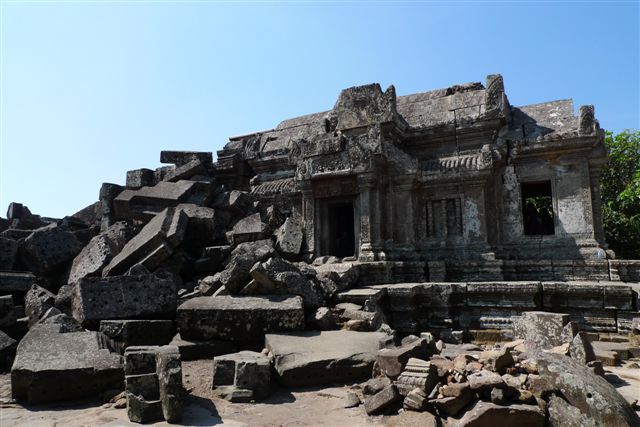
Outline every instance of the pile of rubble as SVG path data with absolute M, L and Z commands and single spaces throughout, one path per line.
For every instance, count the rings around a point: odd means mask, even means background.
M 400 409 L 429 412 L 434 419 L 453 419 L 466 426 L 507 423 L 567 425 L 568 419 L 581 425 L 633 425 L 638 416 L 607 382 L 590 372 L 603 370 L 594 357 L 589 337 L 570 322 L 568 315 L 528 312 L 514 326 L 514 332 L 524 340 L 495 348 L 445 344 L 428 334 L 400 338 L 390 323 L 373 289 L 357 290 L 360 268 L 355 263 L 328 256 L 315 258 L 304 251 L 303 223 L 285 198 L 263 198 L 217 184 L 210 152 L 162 152 L 161 161 L 172 166 L 128 172 L 126 187 L 103 183 L 98 202 L 63 220 L 40 217 L 19 203 L 10 204 L 6 219 L 0 219 L 0 367 L 10 371 L 13 398 L 31 404 L 123 396 L 132 422 L 179 421 L 184 403 L 181 361 L 211 358 L 214 395 L 236 402 L 251 402 L 269 397 L 272 377 L 286 387 L 359 382 L 376 373 L 375 378 L 354 389 L 348 406 L 363 404 L 367 414 L 396 412 Z M 365 296 L 363 304 L 339 301 L 338 293 Z M 632 332 L 640 335 L 640 322 L 635 321 Z M 552 354 L 533 350 L 550 347 Z M 571 378 L 557 374 L 569 371 Z
M 455 426 L 511 425 L 526 426 L 624 426 L 637 425 L 640 421 L 632 408 L 604 378 L 602 363 L 597 361 L 591 344 L 584 333 L 576 331 L 575 325 L 567 320 L 567 315 L 531 312 L 522 318 L 520 328 L 516 333 L 524 338 L 494 346 L 479 346 L 471 344 L 455 345 L 436 342 L 430 333 L 404 337 L 401 347 L 382 349 L 377 354 L 374 378 L 353 388 L 353 397 L 347 399 L 347 405 L 358 405 L 362 401 L 367 414 L 396 413 L 400 410 L 426 412 L 422 420 L 424 425 L 437 425 L 442 419 Z

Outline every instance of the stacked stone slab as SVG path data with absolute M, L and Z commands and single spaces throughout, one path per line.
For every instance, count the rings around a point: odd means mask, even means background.
M 184 392 L 182 384 L 182 374 L 179 350 L 173 346 L 133 346 L 126 349 L 124 357 L 125 361 L 125 386 L 127 405 L 127 413 L 130 420 L 139 423 L 148 423 L 163 420 L 173 423 L 179 421 L 182 415 Z
M 632 286 L 618 283 L 602 282 L 528 282 L 408 283 L 369 286 L 347 290 L 338 294 L 338 299 L 362 304 L 367 298 L 374 297 L 379 301 L 392 327 L 404 333 L 416 333 L 426 329 L 448 337 L 453 332 L 482 338 L 491 336 L 495 339 L 504 339 L 512 336 L 512 321 L 527 311 L 541 311 L 566 313 L 580 330 L 605 333 L 626 332 L 637 310 L 635 293 Z

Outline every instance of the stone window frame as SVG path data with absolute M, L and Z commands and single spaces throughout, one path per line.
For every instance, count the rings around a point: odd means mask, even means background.
M 552 239 L 556 239 L 561 237 L 559 233 L 558 203 L 556 185 L 559 178 L 555 176 L 527 176 L 526 178 L 518 177 L 518 194 L 519 192 L 518 202 L 520 207 L 519 212 L 520 213 L 519 217 L 521 226 L 522 238 L 529 240 Z M 542 183 L 543 182 L 550 182 L 551 190 L 551 196 L 553 216 L 553 234 L 525 234 L 525 228 L 522 201 L 522 185 Z
M 432 241 L 455 241 L 463 239 L 464 231 L 464 225 L 462 221 L 463 213 L 463 200 L 464 196 L 461 194 L 452 194 L 444 196 L 432 197 L 424 199 L 424 204 L 426 223 L 425 235 L 427 240 Z M 447 205 L 449 201 L 453 201 L 455 208 L 455 221 L 457 224 L 457 232 L 453 235 L 449 229 L 449 218 L 447 214 Z M 435 222 L 433 218 L 434 210 L 434 203 L 439 203 L 440 207 L 439 210 L 441 217 L 440 224 L 442 228 L 442 234 L 437 234 L 435 230 Z

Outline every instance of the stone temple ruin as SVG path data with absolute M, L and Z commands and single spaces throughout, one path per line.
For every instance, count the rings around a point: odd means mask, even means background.
M 11 371 L 12 397 L 26 404 L 76 400 L 109 392 L 125 405 L 131 422 L 180 422 L 186 394 L 182 385 L 182 361 L 211 360 L 212 397 L 247 403 L 269 398 L 272 382 L 287 387 L 356 383 L 346 397 L 345 408 L 363 406 L 365 414 L 419 415 L 423 425 L 594 425 L 632 426 L 640 423 L 634 408 L 604 378 L 604 367 L 640 357 L 640 316 L 637 303 L 640 261 L 615 259 L 603 238 L 599 174 L 606 161 L 604 138 L 591 106 L 581 106 L 576 117 L 570 99 L 515 108 L 508 102 L 501 75 L 489 75 L 485 84 L 472 83 L 406 96 L 396 96 L 393 85 L 383 92 L 377 83 L 343 90 L 332 110 L 283 121 L 275 129 L 234 137 L 216 156 L 206 152 L 161 151 L 160 160 L 168 167 L 127 171 L 125 186 L 103 183 L 98 202 L 63 220 L 41 217 L 13 202 L 0 226 L 0 362 Z

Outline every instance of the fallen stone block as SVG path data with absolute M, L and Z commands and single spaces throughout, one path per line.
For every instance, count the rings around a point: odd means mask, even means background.
M 283 257 L 292 259 L 298 256 L 301 250 L 304 237 L 301 218 L 297 217 L 288 217 L 280 228 L 275 232 L 276 240 L 276 248 Z
M 488 402 L 478 401 L 473 407 L 466 412 L 462 418 L 458 421 L 457 426 L 462 427 L 499 426 L 538 427 L 543 427 L 545 423 L 545 414 L 538 406 L 532 405 L 523 405 L 519 404 L 503 406 Z
M 226 228 L 226 223 L 219 213 L 213 209 L 208 207 L 199 206 L 192 204 L 178 204 L 177 209 L 182 211 L 188 219 L 187 225 L 183 240 L 189 247 L 198 248 L 212 244 L 217 241 L 224 239 Z
M 203 340 L 218 339 L 234 341 L 262 341 L 265 333 L 274 332 L 300 330 L 304 329 L 304 314 L 301 297 L 295 296 L 272 296 L 258 297 L 236 296 L 201 297 L 193 298 L 183 303 L 178 307 L 176 319 L 181 336 L 189 340 Z
M 237 294 L 246 286 L 251 279 L 250 271 L 254 264 L 267 260 L 276 253 L 270 240 L 261 240 L 254 242 L 248 242 L 239 244 L 229 255 L 228 262 L 224 270 L 215 274 L 214 280 L 219 282 L 223 286 L 231 293 Z
M 536 361 L 539 369 L 540 375 L 530 387 L 530 391 L 537 396 L 548 394 L 554 391 L 561 390 L 563 396 L 569 404 L 577 408 L 598 425 L 615 426 L 621 426 L 640 425 L 640 419 L 630 404 L 603 378 L 593 373 L 590 368 L 578 361 L 568 357 L 536 350 L 528 351 L 527 356 Z
M 365 410 L 368 415 L 374 415 L 382 412 L 389 407 L 398 402 L 401 401 L 401 397 L 395 385 L 390 385 L 374 395 L 369 396 L 365 399 L 364 404 Z
M 481 398 L 489 398 L 492 388 L 503 388 L 507 386 L 499 374 L 484 369 L 480 371 L 467 376 L 467 380 L 472 391 L 476 392 Z
M 159 348 L 156 358 L 158 382 L 159 382 L 159 392 L 164 418 L 168 423 L 175 423 L 181 421 L 184 403 L 184 391 L 182 383 L 182 371 L 180 354 L 178 348 L 173 346 L 163 346 Z
M 157 369 L 156 360 L 156 355 L 158 350 L 158 346 L 133 346 L 126 349 L 124 355 L 124 367 L 126 376 L 131 376 L 147 374 L 156 374 Z
M 139 276 L 120 276 L 104 278 L 90 277 L 81 279 L 74 287 L 74 293 L 71 301 L 73 317 L 84 326 L 93 324 L 97 327 L 99 321 L 104 320 L 139 319 L 164 319 L 173 317 L 177 303 L 177 294 L 176 285 L 173 278 L 154 275 L 143 275 Z
M 265 354 L 249 351 L 244 351 L 237 353 L 224 355 L 214 358 L 213 367 L 213 380 L 214 394 L 218 394 L 216 391 L 219 386 L 232 386 L 238 389 L 253 391 L 251 397 L 255 399 L 262 399 L 268 397 L 270 386 L 270 374 L 271 368 L 269 360 Z M 232 396 L 229 392 L 229 388 L 221 387 L 221 396 L 225 398 Z
M 28 327 L 30 328 L 39 321 L 44 314 L 55 305 L 55 300 L 56 296 L 47 290 L 37 285 L 33 285 L 25 296 L 25 313 L 28 318 Z
M 235 245 L 245 242 L 251 242 L 267 238 L 268 227 L 261 219 L 260 213 L 256 213 L 242 219 L 236 223 L 228 234 L 230 238 L 229 240 Z
M 514 360 L 509 349 L 506 346 L 498 350 L 490 350 L 481 352 L 479 357 L 479 361 L 485 365 L 488 369 L 492 371 L 501 373 L 507 368 L 513 366 Z
M 133 235 L 135 229 L 123 222 L 117 222 L 111 226 L 105 231 L 90 240 L 90 241 L 73 260 L 67 283 L 71 284 L 76 282 L 83 277 L 94 276 L 99 276 L 106 265 L 123 249 L 127 242 Z
M 141 423 L 150 423 L 164 419 L 163 418 L 162 402 L 159 400 L 148 401 L 141 397 L 130 393 L 126 393 L 127 403 L 127 415 L 130 421 Z
M 427 396 L 424 391 L 420 388 L 415 388 L 407 394 L 403 402 L 403 408 L 415 411 L 424 411 L 427 407 Z
M 368 380 L 362 384 L 362 391 L 364 395 L 372 395 L 377 393 L 387 386 L 393 383 L 388 377 L 384 376 L 379 376 L 381 377 L 376 377 Z
M 437 408 L 440 413 L 443 413 L 449 416 L 455 416 L 465 407 L 475 399 L 475 394 L 470 388 L 468 383 L 460 383 L 455 385 L 451 384 L 442 388 L 455 389 L 455 392 L 446 391 L 450 396 L 445 396 L 445 397 L 436 399 L 430 402 Z
M 15 325 L 19 316 L 19 310 L 14 304 L 12 295 L 5 295 L 0 297 L 0 329 L 5 329 L 9 328 Z
M 211 188 L 211 184 L 207 182 L 184 180 L 180 180 L 176 182 L 162 181 L 155 185 L 142 187 L 136 190 L 130 189 L 126 189 L 119 193 L 113 200 L 113 205 L 116 219 L 135 219 L 145 221 L 152 219 L 153 217 L 167 208 L 174 207 L 182 203 L 190 203 L 198 205 L 205 205 L 210 198 Z
M 163 150 L 160 155 L 160 162 L 164 164 L 173 164 L 177 166 L 181 166 L 187 164 L 192 161 L 197 159 L 198 160 L 205 164 L 211 164 L 213 161 L 212 152 L 183 151 L 179 151 Z
M 265 339 L 265 346 L 272 354 L 274 368 L 278 375 L 280 381 L 285 385 L 291 387 L 358 381 L 370 376 L 377 353 L 381 346 L 381 342 L 386 341 L 388 335 L 378 332 L 357 332 L 340 330 L 342 331 L 308 331 L 296 333 L 280 334 L 266 334 Z
M 548 349 L 563 344 L 563 328 L 570 322 L 570 318 L 568 314 L 555 313 L 535 311 L 523 312 L 522 316 L 513 320 L 513 325 L 514 335 L 516 339 L 521 339 L 533 343 L 536 347 Z
M 0 237 L 0 270 L 12 270 L 16 261 L 19 247 L 20 247 L 20 242 L 16 240 L 4 237 Z
M 34 231 L 30 236 L 25 239 L 20 248 L 19 253 L 20 259 L 29 270 L 38 275 L 44 275 L 52 273 L 64 268 L 82 249 L 82 243 L 78 239 L 73 232 L 65 230 L 60 227 L 54 226 L 54 227 L 41 229 Z
M 60 333 L 77 332 L 83 332 L 84 330 L 78 322 L 73 318 L 61 312 L 55 308 L 50 308 L 41 318 L 37 324 L 49 324 L 58 325 L 60 328 Z
M 2 331 L 0 331 L 0 372 L 5 372 L 10 369 L 15 357 L 17 345 L 17 341 L 10 337 Z
M 423 339 L 418 339 L 401 347 L 395 348 L 386 348 L 379 351 L 377 355 L 377 365 L 383 373 L 391 378 L 397 378 L 402 372 L 410 358 L 424 359 L 430 357 L 433 353 L 428 355 L 428 347 L 427 340 Z
M 411 358 L 406 364 L 404 370 L 397 379 L 395 383 L 400 393 L 404 396 L 408 395 L 409 392 L 417 388 L 423 391 L 428 395 L 434 388 L 439 381 L 438 370 L 435 365 L 423 360 L 415 358 Z
M 188 220 L 187 216 L 181 209 L 167 208 L 156 216 L 134 237 L 130 240 L 102 271 L 103 277 L 125 274 L 130 268 L 137 264 L 141 264 L 150 271 L 154 270 L 173 253 L 174 249 L 182 242 L 186 229 Z
M 102 214 L 100 231 L 106 231 L 108 227 L 114 224 L 116 216 L 113 201 L 123 190 L 122 186 L 110 183 L 102 183 L 99 194 L 99 199 L 101 206 L 101 212 Z
M 178 333 L 169 344 L 170 345 L 178 347 L 181 356 L 181 360 L 186 361 L 205 359 L 211 359 L 217 356 L 227 354 L 233 353 L 237 351 L 237 343 L 232 341 L 216 340 L 199 341 L 197 340 L 185 340 Z
M 301 271 L 292 263 L 281 258 L 273 257 L 267 261 L 262 263 L 257 263 L 251 268 L 250 272 L 251 276 L 257 283 L 256 289 L 251 291 L 254 294 L 271 294 L 298 295 L 302 297 L 305 307 L 312 309 L 319 307 L 325 303 L 321 290 L 317 284 L 303 275 Z
M 189 161 L 189 162 L 179 165 L 167 171 L 167 172 L 162 179 L 163 181 L 176 182 L 182 180 L 187 180 L 197 176 L 204 178 L 207 174 L 207 169 L 205 164 L 201 160 L 196 158 Z
M 14 398 L 32 403 L 41 403 L 76 400 L 98 395 L 106 390 L 113 389 L 121 389 L 124 380 L 121 356 L 112 352 L 105 346 L 104 341 L 98 332 L 80 332 L 60 333 L 60 325 L 36 325 L 27 333 L 18 346 L 16 356 L 11 373 L 12 394 Z
M 172 320 L 102 320 L 100 323 L 100 331 L 107 337 L 117 342 L 122 349 L 132 346 L 145 346 L 166 345 L 171 341 L 174 335 L 174 326 Z
M 151 186 L 155 185 L 155 180 L 154 171 L 150 169 L 143 168 L 139 169 L 127 171 L 126 178 L 126 189 L 138 189 L 142 187 Z

